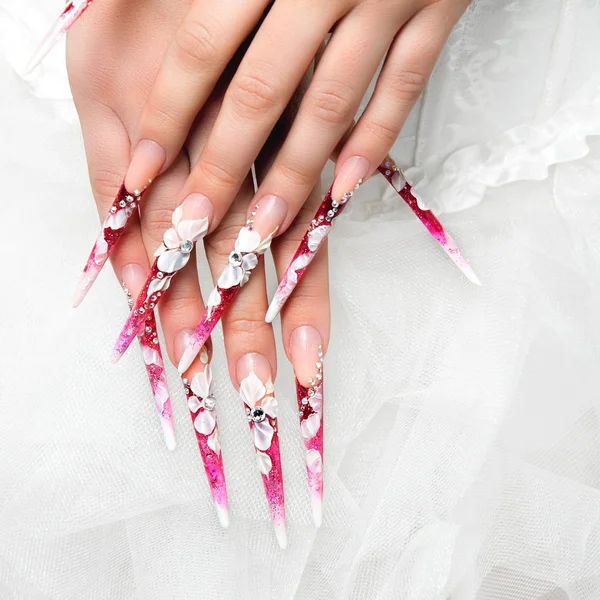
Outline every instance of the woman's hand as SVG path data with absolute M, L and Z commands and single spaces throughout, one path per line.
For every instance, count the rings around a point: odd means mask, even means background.
M 118 3 L 96 3 L 89 16 L 72 29 L 68 41 L 68 68 L 74 98 L 81 120 L 93 194 L 102 217 L 108 214 L 130 163 L 132 145 L 139 117 L 163 57 L 188 6 L 189 2 L 157 1 L 145 3 L 143 10 L 135 0 L 123 0 Z M 231 65 L 210 94 L 183 145 L 170 159 L 171 165 L 139 201 L 140 213 L 134 211 L 111 255 L 117 278 L 125 283 L 134 300 L 143 289 L 164 234 L 173 227 L 170 216 L 177 205 L 179 193 L 203 149 L 221 106 L 223 94 L 234 69 Z M 229 312 L 223 320 L 226 347 L 232 380 L 237 387 L 253 373 L 266 384 L 275 378 L 277 364 L 273 329 L 263 321 L 267 305 L 263 266 L 261 262 L 254 269 L 243 295 L 253 299 L 252 304 Z M 301 384 L 307 386 L 319 357 L 319 345 L 326 347 L 329 334 L 329 314 L 326 253 L 322 253 L 300 287 L 283 320 L 284 346 Z M 186 393 L 200 448 L 209 477 L 214 500 L 222 523 L 227 524 L 227 498 L 215 414 L 200 393 L 210 397 L 210 345 L 186 372 Z M 203 308 L 196 270 L 195 256 L 192 252 L 170 287 L 160 292 L 160 317 L 169 357 L 176 364 L 180 358 L 190 333 L 199 321 Z M 216 280 L 226 263 L 238 232 L 246 223 L 246 207 L 253 193 L 250 179 L 245 177 L 226 217 L 205 241 L 207 258 Z M 266 449 L 262 435 L 268 424 L 253 426 L 264 481 L 281 543 L 285 544 L 285 525 L 283 520 L 283 496 L 278 452 L 276 419 L 274 414 L 267 420 L 273 431 Z M 298 243 L 311 218 L 307 210 L 272 251 L 279 270 Z M 291 115 L 284 115 L 278 129 L 258 156 L 258 173 L 261 178 L 272 160 Z M 160 410 L 169 437 L 170 411 L 164 402 L 164 390 Z M 320 190 L 314 189 L 308 204 L 313 211 L 320 200 Z M 206 204 L 193 200 L 189 205 L 193 210 Z M 252 407 L 247 403 L 255 401 L 246 394 L 243 398 L 249 411 Z M 148 362 L 154 353 L 144 350 L 144 359 Z M 320 489 L 320 476 L 311 481 Z M 153 327 L 145 320 L 143 330 Z M 155 329 L 148 341 L 153 344 Z

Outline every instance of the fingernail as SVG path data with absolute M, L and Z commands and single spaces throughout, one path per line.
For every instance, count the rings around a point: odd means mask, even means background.
M 263 354 L 251 353 L 240 358 L 236 366 L 236 373 L 240 386 L 240 394 L 245 406 L 246 414 L 251 430 L 256 451 L 258 466 L 262 478 L 274 528 L 279 545 L 285 549 L 287 545 L 287 536 L 284 500 L 284 492 L 278 436 L 277 403 L 274 394 L 271 366 L 267 358 Z
M 361 156 L 354 156 L 347 159 L 340 168 L 335 178 L 332 190 L 332 198 L 338 201 L 350 192 L 353 192 L 367 177 L 370 173 L 370 164 L 368 160 Z
M 302 326 L 294 330 L 290 339 L 290 352 L 296 378 L 296 389 L 301 431 L 304 444 L 309 489 L 311 493 L 311 501 L 314 524 L 319 528 L 322 523 L 323 483 L 323 368 L 324 354 L 320 334 L 314 327 Z
M 56 21 L 34 52 L 27 64 L 24 71 L 25 75 L 30 74 L 39 64 L 55 45 L 65 34 L 87 8 L 92 1 L 81 1 L 79 2 L 69 2 Z
M 381 173 L 422 223 L 448 256 L 470 281 L 480 286 L 481 282 L 469 264 L 451 235 L 446 232 L 443 226 L 432 211 L 421 208 L 412 192 L 412 187 L 406 180 L 394 160 L 389 155 L 377 169 Z
M 139 190 L 151 183 L 154 178 L 159 174 L 166 160 L 166 152 L 158 143 L 152 140 L 144 139 L 139 142 L 134 151 L 126 174 L 124 183 L 126 188 L 130 190 Z
M 333 222 L 342 212 L 353 195 L 353 191 L 345 193 L 339 201 L 332 198 L 333 185 L 324 198 L 295 253 L 282 278 L 265 316 L 265 322 L 271 323 L 285 304 L 302 277 L 308 266 L 314 258 L 330 232 Z
M 252 272 L 259 262 L 259 257 L 267 251 L 275 234 L 287 215 L 287 204 L 279 197 L 271 195 L 262 198 L 249 210 L 246 224 L 240 231 L 228 259 L 228 263 L 217 281 L 217 285 L 207 300 L 207 305 L 188 347 L 184 353 L 177 368 L 181 374 L 187 370 L 202 346 L 206 343 L 211 333 L 241 288 L 250 278 Z
M 143 331 L 138 335 L 138 339 L 154 400 L 156 409 L 159 416 L 164 439 L 168 449 L 172 451 L 176 446 L 176 441 L 171 402 L 166 376 L 163 357 L 158 335 L 157 327 L 154 313 L 150 311 Z M 123 289 L 130 307 L 134 302 L 133 297 L 137 294 L 145 279 L 145 270 L 139 264 L 131 263 L 124 266 L 121 272 L 123 283 Z
M 223 528 L 227 528 L 229 524 L 228 498 L 218 431 L 216 408 L 217 402 L 214 394 L 212 370 L 208 360 L 206 349 L 200 356 L 200 361 L 197 361 L 182 380 L 196 437 L 218 518 Z M 174 344 L 175 353 L 183 352 L 192 333 L 191 328 L 181 331 L 176 337 Z
M 116 363 L 129 346 L 136 334 L 143 326 L 147 313 L 156 307 L 170 285 L 173 278 L 189 261 L 196 242 L 206 234 L 213 214 L 213 206 L 209 199 L 200 194 L 191 194 L 177 207 L 172 216 L 172 226 L 164 233 L 163 242 L 155 253 L 156 259 L 145 281 L 129 316 L 120 333 L 114 348 L 111 360 Z
M 124 231 L 127 224 L 136 210 L 144 194 L 146 187 L 136 189 L 131 193 L 122 185 L 102 225 L 101 231 L 95 242 L 81 276 L 73 298 L 73 306 L 77 307 L 85 297 L 107 261 Z

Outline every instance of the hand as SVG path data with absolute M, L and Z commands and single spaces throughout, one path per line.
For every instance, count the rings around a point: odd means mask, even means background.
M 118 4 L 96 3 L 93 19 L 81 20 L 68 38 L 68 69 L 74 97 L 81 119 L 93 193 L 102 217 L 108 212 L 130 162 L 131 142 L 140 112 L 163 55 L 186 7 L 186 3 L 156 2 L 141 11 L 137 2 L 124 0 Z M 172 225 L 170 216 L 176 205 L 177 195 L 208 137 L 222 101 L 222 88 L 228 81 L 225 73 L 218 89 L 210 95 L 181 151 L 171 161 L 171 165 L 144 197 L 139 218 L 135 212 L 111 256 L 117 275 L 135 297 L 142 288 L 164 234 Z M 276 354 L 272 328 L 264 322 L 266 303 L 263 266 L 258 264 L 244 293 L 254 299 L 251 308 L 229 313 L 224 321 L 225 340 L 232 379 L 236 387 L 253 372 L 265 382 L 276 375 Z M 283 321 L 284 343 L 288 356 L 293 360 L 299 380 L 307 386 L 319 353 L 318 345 L 326 346 L 329 334 L 329 315 L 326 253 L 322 253 L 300 288 Z M 185 387 L 200 447 L 207 470 L 218 513 L 223 523 L 227 523 L 227 500 L 216 423 L 213 413 L 204 406 L 193 405 L 203 381 L 209 397 L 210 346 L 185 374 L 189 385 Z M 178 362 L 187 333 L 199 320 L 203 306 L 192 253 L 188 264 L 161 298 L 160 315 L 170 360 Z M 218 273 L 226 262 L 237 231 L 245 224 L 245 208 L 253 192 L 247 177 L 226 218 L 206 241 L 206 252 L 213 273 Z M 269 495 L 278 502 L 273 503 L 281 543 L 285 538 L 285 527 L 282 523 L 283 501 L 277 444 L 258 450 L 269 458 L 272 467 L 262 475 Z M 304 215 L 273 250 L 279 270 L 291 248 L 296 246 L 310 218 Z M 278 137 L 277 133 L 258 157 L 259 175 L 264 172 L 276 149 Z M 312 207 L 320 201 L 317 189 L 311 197 Z M 265 425 L 255 428 L 255 441 Z M 269 461 L 263 456 L 261 464 L 265 471 Z M 268 421 L 276 427 L 276 419 Z

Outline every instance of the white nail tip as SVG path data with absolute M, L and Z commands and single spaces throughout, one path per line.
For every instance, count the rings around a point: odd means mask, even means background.
M 277 540 L 279 545 L 283 550 L 287 549 L 288 545 L 288 540 L 286 528 L 285 524 L 275 525 L 275 532 Z
M 223 529 L 228 529 L 230 522 L 229 513 L 228 509 L 221 506 L 215 503 L 215 507 L 220 524 Z

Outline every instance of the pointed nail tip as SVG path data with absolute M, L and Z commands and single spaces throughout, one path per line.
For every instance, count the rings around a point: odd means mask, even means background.
M 230 524 L 230 520 L 228 508 L 215 503 L 215 507 L 220 525 L 224 529 L 228 529 Z
M 177 367 L 178 373 L 182 376 L 187 370 L 189 368 L 195 357 L 195 353 L 190 360 L 190 354 L 189 349 L 186 349 L 183 354 L 181 358 Z
M 286 550 L 288 546 L 288 540 L 286 527 L 285 525 L 275 526 L 275 532 L 277 540 L 279 545 L 282 550 Z
M 265 316 L 265 322 L 268 323 L 272 323 L 273 321 L 276 317 L 279 311 L 277 307 L 273 304 L 272 303 L 269 307 L 267 312 Z
M 481 287 L 482 285 L 481 281 L 471 267 L 467 264 L 463 268 L 462 270 L 466 277 L 473 283 Z
M 83 300 L 86 294 L 85 292 L 82 292 L 82 290 L 78 288 L 75 292 L 72 299 L 72 307 L 77 309 Z
M 116 350 L 114 350 L 110 358 L 110 362 L 113 364 L 116 364 L 120 359 L 122 355 L 121 353 L 120 353 Z
M 322 526 L 323 515 L 322 506 L 322 501 L 319 499 L 313 499 L 312 504 L 312 511 L 313 521 L 317 529 Z
M 168 425 L 163 424 L 163 434 L 166 446 L 169 451 L 172 452 L 176 449 L 177 443 L 174 431 L 167 426 Z

